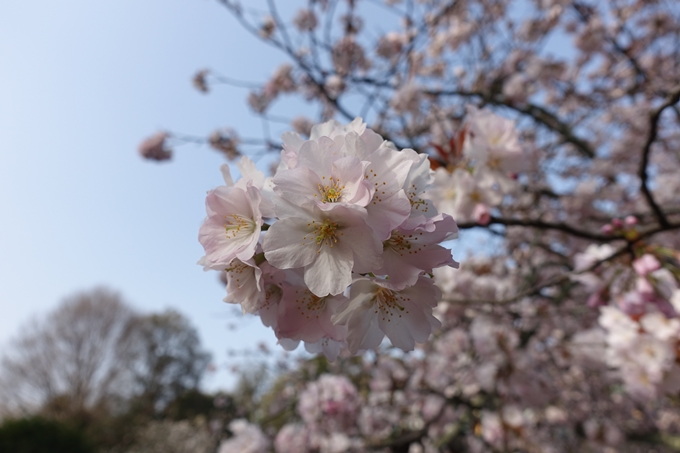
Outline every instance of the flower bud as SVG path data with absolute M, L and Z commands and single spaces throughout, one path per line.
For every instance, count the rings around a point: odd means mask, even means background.
M 166 141 L 169 136 L 168 132 L 160 132 L 144 140 L 139 146 L 139 153 L 146 159 L 158 161 L 170 160 L 172 156 L 172 151 L 166 147 Z
M 192 80 L 194 87 L 199 91 L 203 93 L 208 93 L 209 89 L 206 78 L 209 73 L 208 69 L 204 69 L 197 72 Z

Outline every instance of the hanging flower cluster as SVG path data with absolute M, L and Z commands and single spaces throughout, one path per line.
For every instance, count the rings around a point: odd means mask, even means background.
M 206 201 L 207 217 L 200 229 L 199 239 L 207 254 L 198 262 L 207 270 L 227 271 L 227 302 L 240 304 L 244 312 L 258 314 L 265 325 L 272 327 L 284 348 L 293 348 L 303 341 L 310 352 L 322 352 L 333 361 L 343 346 L 353 353 L 377 347 L 386 335 L 395 346 L 407 351 L 413 350 L 416 342 L 423 343 L 440 323 L 431 313 L 442 296 L 431 275 L 434 268 L 459 265 L 440 243 L 458 236 L 458 227 L 451 216 L 439 213 L 424 195 L 432 179 L 428 157 L 409 149 L 399 151 L 357 119 L 345 126 L 333 121 L 314 126 L 308 141 L 293 132 L 284 133 L 280 164 L 273 178 L 266 178 L 246 156 L 237 164 L 242 177 L 234 183 L 227 165 L 221 167 L 226 184 L 209 192 Z

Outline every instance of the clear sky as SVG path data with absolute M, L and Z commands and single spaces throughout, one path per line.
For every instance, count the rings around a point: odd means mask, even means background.
M 227 369 L 227 348 L 253 348 L 260 339 L 274 346 L 274 333 L 261 327 L 258 320 L 245 321 L 237 332 L 226 329 L 232 307 L 220 301 L 225 295 L 214 274 L 204 272 L 195 263 L 203 253 L 196 234 L 205 214 L 204 203 L 205 191 L 221 183 L 221 156 L 208 148 L 189 145 L 179 149 L 173 162 L 161 165 L 141 160 L 136 151 L 139 141 L 160 129 L 205 136 L 217 127 L 232 126 L 244 135 L 259 136 L 262 125 L 245 107 L 245 90 L 225 87 L 206 97 L 191 86 L 192 74 L 207 66 L 239 79 L 263 81 L 283 57 L 251 38 L 215 0 L 122 0 L 103 2 L 87 0 L 28 0 L 0 2 L 0 347 L 4 347 L 30 317 L 53 309 L 65 295 L 102 284 L 121 291 L 128 302 L 143 311 L 157 311 L 172 307 L 189 316 L 220 369 Z M 211 389 L 231 384 L 228 374 L 220 371 L 206 382 Z

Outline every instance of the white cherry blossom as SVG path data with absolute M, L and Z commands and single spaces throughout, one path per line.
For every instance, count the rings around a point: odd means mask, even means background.
M 526 167 L 527 160 L 521 147 L 516 129 L 514 125 L 514 121 L 501 117 L 486 109 L 479 109 L 473 106 L 468 106 L 467 119 L 469 127 L 468 135 L 465 141 L 464 154 L 478 163 L 492 170 L 508 173 L 518 173 Z

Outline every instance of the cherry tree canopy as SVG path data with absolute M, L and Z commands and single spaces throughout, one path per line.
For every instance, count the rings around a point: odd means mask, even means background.
M 282 137 L 243 138 L 227 127 L 201 140 L 230 159 L 272 151 L 280 156 L 270 176 L 258 171 L 247 157 L 238 161 L 242 177 L 234 183 L 225 169 L 225 185 L 208 194 L 207 217 L 199 235 L 207 253 L 200 264 L 226 272 L 228 301 L 260 316 L 287 349 L 300 343 L 336 361 L 320 370 L 312 361 L 279 379 L 279 398 L 236 424 L 221 451 L 249 445 L 250 451 L 300 452 L 379 451 L 433 452 L 438 451 L 642 451 L 677 448 L 680 441 L 680 109 L 680 5 L 672 1 L 476 0 L 308 0 L 289 16 L 272 0 L 262 4 L 219 1 L 254 37 L 284 53 L 290 59 L 261 84 L 250 83 L 249 106 L 268 127 L 286 122 Z M 141 145 L 140 152 L 149 159 L 164 160 L 188 138 L 164 131 Z M 193 84 L 207 93 L 223 83 L 240 84 L 213 69 L 198 71 Z M 469 255 L 453 257 L 440 243 L 458 236 Z M 351 354 L 380 347 L 384 335 L 390 340 L 376 353 L 358 359 Z

